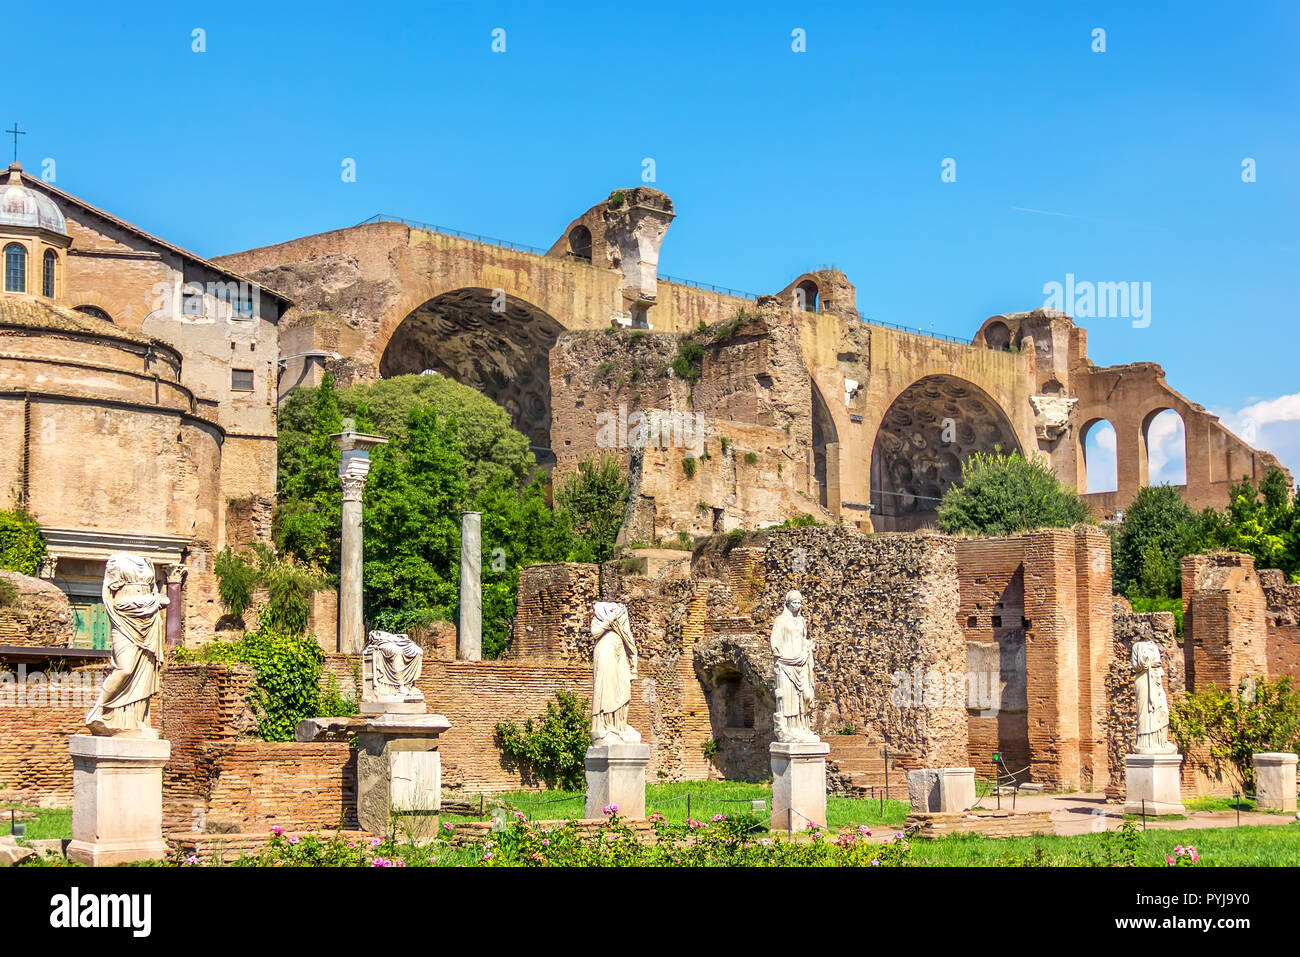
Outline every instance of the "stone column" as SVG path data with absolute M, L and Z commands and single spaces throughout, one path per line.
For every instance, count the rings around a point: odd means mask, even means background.
M 183 612 L 181 598 L 183 585 L 188 571 L 185 565 L 177 563 L 166 567 L 166 594 L 169 601 L 166 612 L 165 638 L 167 646 L 172 647 L 181 644 L 183 639 Z
M 482 657 L 481 624 L 482 607 L 481 584 L 481 512 L 463 512 L 462 516 L 461 533 L 461 562 L 460 571 L 458 648 L 457 657 L 461 660 L 480 661 Z
M 388 442 L 386 438 L 356 433 L 351 420 L 344 420 L 344 432 L 330 436 L 341 449 L 339 473 L 342 490 L 342 529 L 338 621 L 338 652 L 345 654 L 361 654 L 365 641 L 362 596 L 363 554 L 362 496 L 370 465 L 370 450 Z

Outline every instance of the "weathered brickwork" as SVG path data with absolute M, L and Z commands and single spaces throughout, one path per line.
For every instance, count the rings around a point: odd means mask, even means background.
M 47 806 L 69 806 L 72 798 L 72 765 L 68 745 L 68 735 L 85 732 L 84 716 L 93 702 L 73 689 L 97 685 L 102 668 L 84 668 L 49 674 L 37 685 L 28 684 L 20 690 L 16 685 L 18 679 L 32 674 L 30 667 L 21 665 L 6 674 L 16 684 L 0 684 L 0 800 Z
M 68 647 L 72 639 L 72 613 L 66 595 L 53 584 L 6 570 L 0 570 L 0 578 L 14 587 L 18 597 L 12 605 L 0 605 L 0 645 L 24 646 Z
M 1215 685 L 1224 690 L 1237 690 L 1247 675 L 1262 677 L 1268 674 L 1267 610 L 1264 594 L 1251 557 L 1243 554 L 1221 552 L 1208 555 L 1186 556 L 1182 563 L 1182 587 L 1188 682 L 1193 690 Z
M 1106 760 L 1105 668 L 1111 635 L 1110 539 L 1098 529 L 1081 526 L 1071 529 L 1048 529 L 1006 538 L 958 540 L 956 544 L 961 594 L 958 616 L 966 641 L 966 665 L 977 690 L 969 710 L 970 759 L 980 775 L 991 777 L 998 769 L 1054 787 L 1103 788 L 1109 773 Z M 998 692 L 985 696 L 978 689 L 993 687 L 995 674 Z M 994 768 L 993 753 L 1001 754 L 1002 768 Z
M 1267 656 L 1268 676 L 1273 677 L 1288 675 L 1300 682 L 1300 583 L 1287 583 L 1281 570 L 1268 569 L 1257 572 L 1265 596 L 1267 628 Z

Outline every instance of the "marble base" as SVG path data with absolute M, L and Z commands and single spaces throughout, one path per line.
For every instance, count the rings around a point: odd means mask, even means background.
M 1298 755 L 1293 752 L 1277 753 L 1257 753 L 1252 756 L 1255 777 L 1257 810 L 1277 810 L 1295 812 L 1297 808 L 1297 771 Z
M 376 834 L 391 835 L 417 843 L 425 843 L 436 838 L 441 799 L 441 765 L 438 741 L 440 734 L 451 728 L 448 720 L 441 715 L 419 714 L 408 715 L 390 712 L 378 717 L 354 719 L 357 743 L 357 816 L 360 829 Z
M 773 742 L 769 748 L 773 782 L 771 829 L 786 830 L 792 833 L 802 831 L 815 824 L 821 827 L 826 827 L 826 759 L 830 749 L 829 744 L 820 741 L 807 743 Z
M 910 807 L 912 813 L 954 813 L 970 809 L 976 803 L 975 768 L 931 768 L 909 771 L 907 777 Z
M 68 858 L 85 865 L 99 866 L 166 858 L 168 849 L 162 835 L 162 770 L 171 753 L 171 744 L 166 740 L 117 736 L 74 734 L 68 740 L 73 763 L 73 796 L 72 839 L 66 851 Z
M 358 707 L 359 713 L 363 715 L 394 714 L 426 714 L 427 710 L 425 699 L 421 697 L 402 699 L 360 701 Z
M 589 819 L 604 818 L 603 807 L 618 805 L 618 815 L 625 819 L 645 819 L 645 772 L 650 756 L 650 746 L 642 743 L 594 746 L 587 749 L 585 761 L 587 787 L 585 817 Z
M 1123 813 L 1156 816 L 1187 813 L 1181 801 L 1180 768 L 1183 758 L 1179 753 L 1164 754 L 1126 754 L 1126 800 Z

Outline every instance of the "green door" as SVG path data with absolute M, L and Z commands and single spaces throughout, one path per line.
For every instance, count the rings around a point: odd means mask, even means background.
M 102 603 L 73 604 L 73 648 L 110 649 L 109 639 L 110 629 L 108 616 Z

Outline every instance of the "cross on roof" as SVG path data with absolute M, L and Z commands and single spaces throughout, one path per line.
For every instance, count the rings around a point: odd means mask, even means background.
M 17 162 L 18 135 L 26 135 L 26 131 L 21 131 L 18 127 L 16 120 L 12 130 L 3 131 L 13 135 L 14 141 L 14 162 Z

